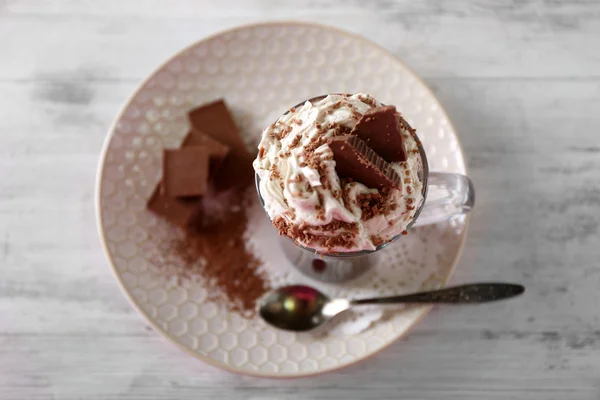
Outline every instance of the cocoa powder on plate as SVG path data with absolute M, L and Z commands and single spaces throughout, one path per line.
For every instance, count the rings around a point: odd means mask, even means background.
M 168 275 L 176 276 L 180 285 L 185 280 L 203 282 L 208 292 L 208 300 L 222 302 L 230 310 L 248 317 L 254 315 L 257 300 L 270 289 L 268 282 L 260 270 L 261 262 L 246 245 L 245 234 L 248 223 L 247 211 L 250 206 L 241 194 L 230 196 L 227 212 L 221 213 L 220 222 L 196 232 L 188 231 L 184 234 L 167 240 L 159 250 L 159 259 L 154 262 Z

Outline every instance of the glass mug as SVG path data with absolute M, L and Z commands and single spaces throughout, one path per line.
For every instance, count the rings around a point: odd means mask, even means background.
M 423 198 L 417 209 L 413 218 L 406 229 L 445 221 L 454 216 L 468 213 L 473 208 L 475 201 L 475 194 L 473 185 L 470 179 L 463 174 L 429 171 L 426 154 L 420 140 L 416 138 L 422 163 L 422 169 L 419 176 L 423 184 L 422 194 Z M 364 250 L 352 252 L 319 253 L 313 249 L 295 244 L 293 240 L 285 236 L 280 236 L 280 244 L 287 259 L 302 273 L 316 279 L 330 283 L 341 282 L 356 278 L 366 272 L 371 266 L 375 265 L 378 252 L 404 235 L 398 234 L 389 241 L 381 244 L 374 250 Z M 264 201 L 260 193 L 260 177 L 255 173 L 255 182 L 259 200 L 264 210 Z M 318 101 L 326 97 L 325 95 L 312 98 L 306 101 L 312 102 Z M 304 101 L 294 107 L 299 107 L 303 105 Z

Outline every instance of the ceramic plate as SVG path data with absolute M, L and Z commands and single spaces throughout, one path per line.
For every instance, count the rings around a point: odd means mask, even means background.
M 163 336 L 189 353 L 213 365 L 232 371 L 259 376 L 278 377 L 303 376 L 332 370 L 360 361 L 393 343 L 427 312 L 428 307 L 388 308 L 383 315 L 374 310 L 348 314 L 344 319 L 317 333 L 294 334 L 270 328 L 256 317 L 246 318 L 229 311 L 221 304 L 209 301 L 205 283 L 178 282 L 165 276 L 147 255 L 150 250 L 160 248 L 162 240 L 177 231 L 145 210 L 145 203 L 159 179 L 161 151 L 164 147 L 177 147 L 187 131 L 186 111 L 194 107 L 219 98 L 225 98 L 249 146 L 256 147 L 263 128 L 277 119 L 283 111 L 304 99 L 327 93 L 369 93 L 384 103 L 396 105 L 419 134 L 428 155 L 431 170 L 465 173 L 463 156 L 454 130 L 439 103 L 423 82 L 388 52 L 363 38 L 328 27 L 301 23 L 268 23 L 241 27 L 204 39 L 175 55 L 149 77 L 138 89 L 121 112 L 108 135 L 100 162 L 97 186 L 97 213 L 100 234 L 109 260 L 122 289 L 133 305 Z M 355 281 L 341 285 L 323 284 L 312 281 L 296 272 L 273 243 L 277 235 L 261 209 L 254 206 L 250 213 L 251 244 L 263 261 L 272 285 L 303 282 L 313 284 L 333 295 L 356 297 L 407 292 L 444 285 L 459 257 L 466 229 L 466 219 L 462 217 L 437 225 L 418 228 L 383 251 L 375 269 Z

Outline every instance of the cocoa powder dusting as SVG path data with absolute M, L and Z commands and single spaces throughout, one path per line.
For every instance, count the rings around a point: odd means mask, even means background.
M 245 234 L 248 223 L 247 211 L 248 203 L 238 197 L 230 207 L 228 212 L 219 223 L 198 232 L 187 232 L 182 236 L 166 242 L 158 249 L 159 255 L 153 262 L 170 275 L 174 275 L 180 284 L 183 280 L 204 281 L 208 292 L 208 300 L 223 303 L 230 310 L 248 318 L 254 315 L 257 300 L 270 289 L 268 282 L 260 270 L 262 263 L 246 246 Z

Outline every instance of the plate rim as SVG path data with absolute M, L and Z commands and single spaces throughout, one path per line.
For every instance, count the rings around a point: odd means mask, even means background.
M 220 36 L 251 28 L 287 25 L 292 25 L 317 28 L 336 32 L 367 44 L 377 49 L 392 58 L 395 62 L 399 63 L 412 78 L 419 82 L 432 98 L 445 116 L 452 131 L 456 137 L 457 147 L 460 153 L 465 175 L 468 175 L 468 167 L 464 158 L 465 152 L 456 130 L 445 109 L 428 85 L 410 68 L 399 58 L 386 48 L 359 34 L 335 26 L 312 22 L 292 20 L 271 20 L 267 21 L 244 24 L 221 30 L 201 38 L 180 49 L 166 59 L 157 66 L 136 86 L 131 95 L 127 97 L 113 121 L 110 125 L 102 145 L 96 172 L 95 189 L 95 217 L 99 238 L 108 263 L 121 291 L 134 310 L 165 340 L 172 344 L 185 353 L 213 367 L 232 373 L 259 378 L 276 379 L 285 379 L 306 378 L 351 367 L 380 353 L 399 341 L 421 322 L 433 307 L 432 305 L 421 306 L 417 316 L 405 330 L 396 337 L 380 348 L 364 356 L 346 364 L 317 370 L 313 372 L 292 374 L 278 373 L 263 373 L 238 369 L 202 354 L 176 341 L 143 310 L 137 303 L 132 294 L 127 288 L 108 248 L 101 213 L 101 196 L 102 180 L 109 146 L 117 125 L 130 105 L 147 82 L 155 76 L 157 72 L 187 51 L 203 42 L 211 40 Z M 471 216 L 469 212 L 466 217 L 458 246 L 457 253 L 449 272 L 443 283 L 447 284 L 452 277 L 461 258 L 467 235 Z

